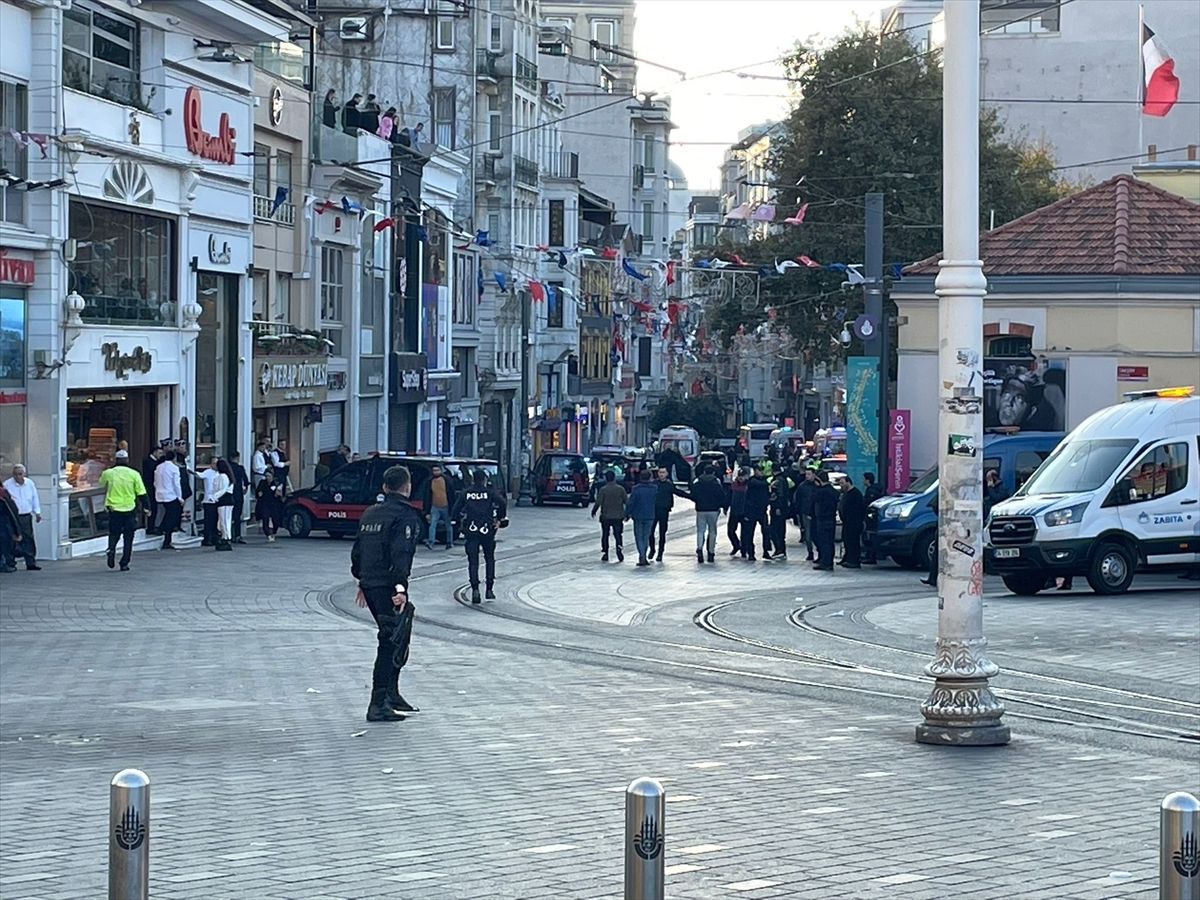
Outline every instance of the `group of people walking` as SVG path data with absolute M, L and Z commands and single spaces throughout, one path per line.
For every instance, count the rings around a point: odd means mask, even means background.
M 808 560 L 818 570 L 833 570 L 836 524 L 841 519 L 843 552 L 839 565 L 853 569 L 876 561 L 870 546 L 863 547 L 866 506 L 883 495 L 873 473 L 864 474 L 862 491 L 848 478 L 835 490 L 828 473 L 816 465 L 806 468 L 800 477 L 798 467 L 773 470 L 761 462 L 751 467 L 739 467 L 732 482 L 726 485 L 710 465 L 700 465 L 687 493 L 694 504 L 696 519 L 696 557 L 699 564 L 715 562 L 720 514 L 728 514 L 725 533 L 730 545 L 730 556 L 756 561 L 756 539 L 761 542 L 761 559 L 787 559 L 787 522 L 799 525 Z M 663 559 L 670 514 L 677 491 L 666 468 L 657 469 L 653 478 L 647 468 L 640 471 L 630 492 L 609 472 L 605 472 L 591 512 L 601 525 L 601 561 L 607 562 L 614 548 L 618 562 L 624 561 L 623 524 L 632 521 L 639 567 Z

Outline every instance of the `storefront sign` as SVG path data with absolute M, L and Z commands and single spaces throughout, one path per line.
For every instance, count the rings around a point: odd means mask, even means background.
M 269 116 L 271 124 L 277 126 L 281 123 L 283 115 L 284 103 L 282 92 L 278 86 L 274 86 L 271 91 L 270 97 Z
M 10 255 L 18 252 L 5 248 L 0 248 L 0 283 L 10 283 L 32 285 L 35 279 L 35 267 L 33 258 L 25 256 L 18 257 Z
M 1149 366 L 1117 365 L 1117 380 L 1125 382 L 1149 382 Z
M 0 404 L 23 404 L 27 402 L 27 392 L 23 390 L 0 390 Z
M 428 397 L 427 375 L 428 357 L 423 353 L 393 353 L 391 357 L 390 386 L 391 403 L 399 404 L 424 402 Z
M 911 412 L 907 409 L 894 409 L 889 412 L 887 492 L 892 493 L 906 490 L 910 482 L 910 436 Z
M 215 235 L 210 235 L 208 241 L 207 249 L 210 263 L 217 265 L 229 265 L 232 260 L 232 250 L 229 241 L 223 241 L 219 244 Z
M 104 360 L 104 367 L 106 371 L 112 371 L 118 379 L 128 379 L 130 371 L 146 374 L 152 369 L 153 363 L 151 354 L 139 345 L 134 348 L 131 353 L 123 354 L 116 342 L 109 342 L 101 345 L 101 350 Z
M 199 89 L 194 86 L 189 86 L 185 93 L 183 105 L 183 123 L 186 145 L 190 152 L 204 159 L 231 165 L 235 163 L 236 131 L 230 124 L 229 114 L 224 112 L 220 116 L 217 135 L 213 135 L 203 130 L 201 118 L 201 97 Z
M 327 396 L 329 376 L 327 361 L 320 359 L 309 359 L 293 357 L 265 357 L 258 365 L 258 388 L 254 400 L 254 407 L 262 407 L 310 404 L 323 402 Z

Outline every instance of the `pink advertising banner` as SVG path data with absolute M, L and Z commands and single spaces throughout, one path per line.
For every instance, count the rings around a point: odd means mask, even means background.
M 911 417 L 910 410 L 904 409 L 890 410 L 888 433 L 888 462 L 887 489 L 889 493 L 906 490 L 910 482 L 910 435 Z

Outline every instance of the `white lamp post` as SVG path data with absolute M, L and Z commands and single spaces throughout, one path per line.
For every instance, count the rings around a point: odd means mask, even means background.
M 983 299 L 987 288 L 979 255 L 979 0 L 956 0 L 945 5 L 943 152 L 943 258 L 936 282 L 939 322 L 939 518 L 938 557 L 939 621 L 934 660 L 924 668 L 935 681 L 931 694 L 921 707 L 925 721 L 916 728 L 917 742 L 974 746 L 1007 744 L 1010 730 L 999 721 L 1005 709 L 990 690 L 989 681 L 999 670 L 986 656 L 987 642 L 983 635 L 982 386 Z

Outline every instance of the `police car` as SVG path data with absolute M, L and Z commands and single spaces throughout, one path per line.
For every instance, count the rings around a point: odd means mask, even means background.
M 1193 388 L 1171 388 L 1127 394 L 1127 402 L 1096 412 L 1073 431 L 1012 498 L 993 507 L 988 523 L 984 565 L 989 573 L 1000 575 L 1013 594 L 1034 595 L 1056 576 L 1085 576 L 1096 593 L 1115 594 L 1127 591 L 1136 572 L 1192 571 L 1200 568 L 1200 397 L 1193 396 Z

